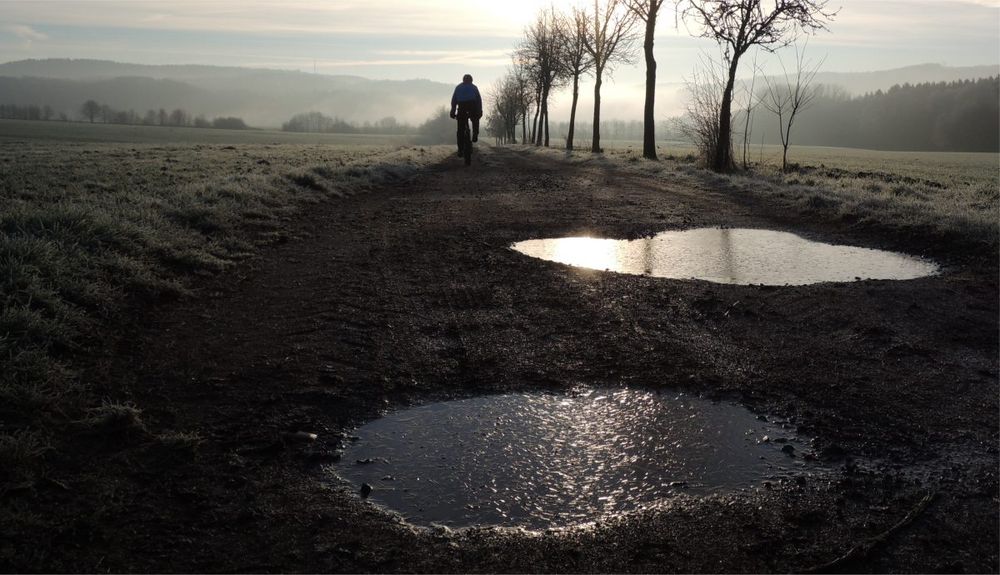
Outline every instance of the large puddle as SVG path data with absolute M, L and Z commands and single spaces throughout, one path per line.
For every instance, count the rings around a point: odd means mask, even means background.
M 574 237 L 530 240 L 514 243 L 513 249 L 530 256 L 585 268 L 676 279 L 700 279 L 718 283 L 780 285 L 801 285 L 824 282 L 846 282 L 868 279 L 906 280 L 937 273 L 937 266 L 925 260 L 903 254 L 871 249 L 815 242 L 790 233 L 765 230 L 702 228 L 683 231 L 664 232 L 652 237 L 628 241 L 585 237 Z
M 802 460 L 804 446 L 790 426 L 764 421 L 742 407 L 681 395 L 622 389 L 589 391 L 574 395 L 516 394 L 490 396 L 432 404 L 399 411 L 360 427 L 333 471 L 368 498 L 396 512 L 413 524 L 459 527 L 479 525 L 518 526 L 533 529 L 578 525 L 662 504 L 681 494 L 704 495 L 752 487 L 766 481 L 805 472 L 815 465 Z

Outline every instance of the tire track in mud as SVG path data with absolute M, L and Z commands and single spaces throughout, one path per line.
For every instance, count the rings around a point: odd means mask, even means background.
M 993 437 L 997 415 L 988 413 L 997 365 L 982 348 L 969 349 L 970 359 L 927 346 L 948 325 L 921 327 L 928 317 L 962 318 L 967 303 L 981 302 L 983 294 L 963 291 L 961 278 L 945 289 L 933 280 L 897 286 L 878 284 L 780 290 L 663 280 L 577 269 L 529 258 L 507 248 L 522 239 L 589 234 L 631 239 L 671 228 L 725 225 L 763 228 L 781 216 L 685 180 L 653 180 L 595 162 L 569 166 L 528 151 L 480 147 L 470 169 L 456 157 L 408 182 L 399 182 L 320 206 L 304 216 L 297 240 L 273 247 L 239 273 L 246 279 L 223 277 L 203 288 L 204 295 L 150 315 L 149 325 L 123 344 L 115 372 L 154 428 L 197 432 L 208 441 L 200 464 L 163 479 L 168 485 L 232 485 L 195 504 L 165 500 L 188 513 L 141 523 L 154 534 L 212 535 L 209 544 L 191 554 L 163 544 L 170 554 L 193 558 L 187 570 L 261 570 L 239 566 L 266 565 L 282 571 L 449 570 L 513 570 L 495 551 L 513 549 L 518 557 L 536 557 L 557 572 L 594 566 L 580 561 L 573 540 L 541 538 L 536 556 L 527 555 L 535 538 L 466 541 L 469 551 L 404 530 L 317 487 L 310 466 L 336 448 L 343 430 L 408 403 L 490 392 L 624 383 L 733 397 L 756 407 L 800 415 L 813 410 L 820 429 L 854 446 L 872 445 L 871 437 L 901 446 L 915 437 L 937 438 L 949 428 L 923 412 L 961 413 L 963 429 L 944 438 Z M 771 508 L 752 498 L 728 508 L 717 501 L 660 521 L 649 517 L 594 534 L 586 549 L 609 570 L 799 570 L 798 546 L 821 559 L 832 538 L 848 542 L 853 529 L 893 525 L 891 512 L 871 517 L 866 504 L 888 507 L 899 495 L 850 477 L 844 505 L 837 487 L 754 495 L 779 501 Z M 968 391 L 956 406 L 945 404 L 920 372 L 945 360 Z M 981 510 L 982 496 L 972 492 L 949 516 L 975 516 L 995 534 L 995 516 Z M 320 440 L 306 448 L 274 444 L 283 432 L 316 431 Z M 733 547 L 742 536 L 764 532 L 795 544 Z M 925 359 L 884 362 L 890 349 L 930 351 Z M 892 414 L 878 415 L 909 387 L 921 388 Z M 679 543 L 643 560 L 642 552 L 674 537 Z M 922 305 L 879 318 L 907 297 Z M 798 516 L 830 519 L 788 527 L 786 518 Z M 959 526 L 940 530 L 953 542 L 966 537 Z M 969 324 L 970 337 L 988 332 L 979 319 Z M 917 454 L 933 454 L 935 448 L 917 444 Z M 275 547 L 297 558 L 278 561 Z

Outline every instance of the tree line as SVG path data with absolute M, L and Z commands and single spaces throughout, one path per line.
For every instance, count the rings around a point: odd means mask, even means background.
M 664 0 L 594 0 L 593 6 L 571 8 L 568 13 L 551 8 L 540 11 L 535 21 L 524 30 L 524 38 L 513 51 L 508 73 L 492 87 L 486 129 L 501 142 L 530 142 L 541 147 L 550 145 L 549 99 L 556 91 L 572 86 L 572 99 L 565 147 L 572 150 L 576 133 L 576 111 L 581 77 L 589 76 L 594 81 L 594 105 L 591 126 L 591 152 L 601 153 L 601 89 L 603 81 L 619 66 L 635 62 L 640 43 L 647 75 L 643 111 L 643 157 L 656 160 L 654 103 L 657 65 L 653 53 L 656 23 L 664 7 Z M 702 100 L 706 137 L 697 141 L 706 163 L 718 172 L 735 168 L 732 137 L 736 79 L 743 57 L 755 46 L 769 53 L 793 43 L 799 36 L 820 32 L 837 14 L 827 8 L 827 0 L 678 0 L 668 4 L 693 35 L 714 39 L 719 48 L 721 82 L 712 85 L 715 93 Z
M 233 117 L 217 117 L 211 120 L 202 115 L 193 116 L 184 109 L 178 108 L 168 111 L 163 108 L 156 110 L 150 109 L 140 116 L 134 109 L 124 110 L 118 110 L 94 100 L 88 100 L 80 107 L 80 116 L 91 123 L 99 122 L 113 124 L 184 127 L 230 129 L 244 129 L 248 128 L 241 118 Z
M 57 112 L 49 105 L 32 105 L 0 104 L 0 119 L 10 119 L 36 121 L 66 121 L 77 120 L 92 123 L 157 126 L 191 127 L 225 129 L 249 129 L 244 121 L 237 117 L 217 117 L 209 120 L 203 115 L 193 115 L 179 108 L 168 111 L 163 108 L 157 110 L 149 109 L 142 115 L 132 109 L 126 110 L 118 110 L 94 100 L 87 100 L 80 107 L 75 118 L 71 118 L 65 111 Z
M 49 105 L 32 105 L 0 104 L 0 119 L 26 120 L 35 121 L 69 121 L 69 118 L 65 112 L 57 112 Z
M 370 134 L 391 135 L 408 135 L 417 133 L 418 129 L 404 122 L 400 122 L 393 116 L 384 117 L 376 121 L 352 122 L 336 117 L 329 117 L 317 111 L 312 111 L 294 115 L 289 121 L 282 123 L 282 131 L 316 133 Z
M 1000 77 L 952 82 L 895 85 L 889 89 L 854 97 L 835 86 L 817 86 L 808 111 L 796 125 L 796 141 L 806 145 L 815 145 L 893 150 L 1000 152 Z M 769 143 L 777 143 L 775 117 L 757 117 L 751 129 Z

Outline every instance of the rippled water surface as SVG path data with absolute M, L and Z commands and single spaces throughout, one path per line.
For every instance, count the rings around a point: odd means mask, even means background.
M 585 268 L 677 279 L 700 279 L 719 283 L 781 285 L 800 285 L 824 282 L 845 282 L 863 279 L 911 279 L 937 273 L 936 265 L 925 260 L 894 252 L 814 242 L 790 233 L 765 230 L 703 228 L 683 231 L 664 232 L 652 237 L 632 241 L 581 237 L 526 240 L 512 245 L 513 249 L 530 256 Z
M 781 449 L 802 455 L 803 445 L 793 432 L 778 424 L 764 422 L 742 407 L 674 394 L 627 390 L 591 391 L 576 395 L 518 394 L 490 396 L 426 405 L 393 413 L 357 429 L 356 436 L 333 471 L 358 489 L 364 482 L 373 487 L 370 498 L 419 525 L 441 524 L 449 526 L 498 525 L 544 528 L 580 524 L 662 503 L 681 493 L 700 495 L 751 487 L 766 479 L 803 472 L 814 467 Z

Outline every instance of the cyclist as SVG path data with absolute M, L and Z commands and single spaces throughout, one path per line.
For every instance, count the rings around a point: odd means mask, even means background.
M 465 74 L 461 84 L 457 85 L 452 96 L 450 118 L 458 120 L 457 140 L 459 148 L 459 155 L 462 155 L 462 142 L 463 124 L 468 119 L 472 119 L 472 141 L 477 142 L 479 130 L 479 121 L 483 114 L 483 107 L 482 98 L 478 89 L 473 83 L 473 77 L 469 74 Z

